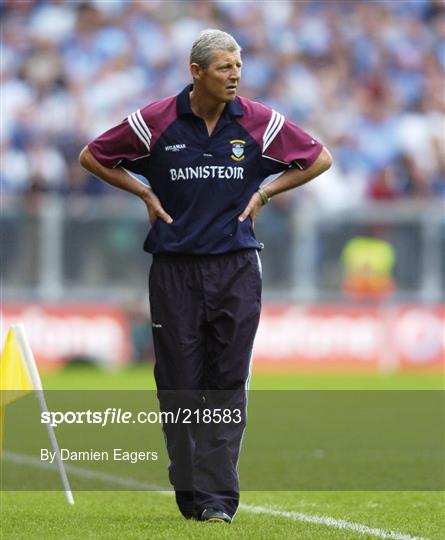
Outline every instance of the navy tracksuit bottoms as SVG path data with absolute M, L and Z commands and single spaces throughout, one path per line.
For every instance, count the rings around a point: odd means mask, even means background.
M 197 516 L 205 508 L 216 508 L 233 517 L 239 502 L 239 483 L 237 465 L 246 418 L 246 396 L 253 343 L 259 320 L 261 304 L 261 274 L 259 258 L 256 250 L 249 249 L 220 255 L 196 255 L 164 254 L 154 255 L 149 278 L 149 287 L 153 334 L 156 363 L 154 371 L 161 411 L 181 412 L 177 423 L 164 421 L 163 425 L 170 462 L 169 477 L 175 489 L 178 506 L 185 517 Z

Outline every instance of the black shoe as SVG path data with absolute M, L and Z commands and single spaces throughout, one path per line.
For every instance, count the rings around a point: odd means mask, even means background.
M 232 520 L 226 513 L 220 510 L 212 508 L 207 508 L 202 511 L 200 517 L 200 521 L 212 523 L 226 523 L 230 524 Z

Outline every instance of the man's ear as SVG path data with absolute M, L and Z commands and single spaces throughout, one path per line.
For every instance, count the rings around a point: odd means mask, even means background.
M 197 64 L 196 63 L 192 63 L 191 65 L 190 63 L 190 71 L 193 79 L 196 80 L 200 80 L 203 71 L 201 67 Z

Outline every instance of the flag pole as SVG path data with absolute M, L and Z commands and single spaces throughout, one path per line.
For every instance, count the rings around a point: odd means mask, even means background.
M 18 323 L 11 326 L 15 336 L 17 344 L 24 360 L 27 371 L 34 388 L 37 392 L 37 396 L 39 401 L 42 412 L 48 412 L 47 404 L 43 392 L 43 388 L 32 350 L 27 339 L 23 323 Z M 49 423 L 46 424 L 50 441 L 55 454 L 56 460 L 68 504 L 74 505 L 74 500 L 68 479 L 62 459 L 53 426 Z

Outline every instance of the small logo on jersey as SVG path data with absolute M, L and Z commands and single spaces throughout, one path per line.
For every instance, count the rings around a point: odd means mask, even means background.
M 232 146 L 232 153 L 230 157 L 234 160 L 237 161 L 241 161 L 245 158 L 244 153 L 244 146 L 247 142 L 243 140 L 231 140 L 230 143 Z
M 168 151 L 177 152 L 186 148 L 186 144 L 182 143 L 183 144 L 177 144 L 165 146 L 165 151 Z

